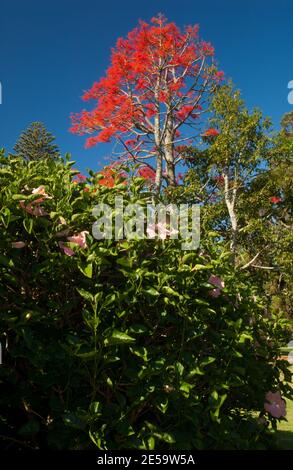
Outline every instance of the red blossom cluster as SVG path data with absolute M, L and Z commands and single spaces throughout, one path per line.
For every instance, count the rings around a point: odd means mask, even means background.
M 214 179 L 217 183 L 221 185 L 222 184 L 224 183 L 224 177 L 221 175 L 217 175 L 219 176 L 214 177 Z
M 177 119 L 181 120 L 179 121 L 185 120 L 189 115 L 193 118 L 195 119 L 200 115 L 192 112 L 194 110 L 194 106 L 190 105 L 184 105 L 186 106 L 182 106 L 178 112 L 176 114 Z
M 222 81 L 224 78 L 224 72 L 222 71 L 217 71 L 215 74 L 215 79 L 218 81 Z
M 137 140 L 135 139 L 129 139 L 124 142 L 124 143 L 127 147 L 131 147 L 135 145 L 137 142 Z
M 204 132 L 203 137 L 215 137 L 219 135 L 219 131 L 217 129 L 213 128 L 210 128 L 208 129 Z
M 283 200 L 279 197 L 275 196 L 271 197 L 270 198 L 270 202 L 274 204 L 277 204 L 281 202 Z
M 182 153 L 186 151 L 186 149 L 187 151 L 189 147 L 186 145 L 178 145 L 177 147 L 176 145 L 176 150 L 178 153 Z
M 111 188 L 115 186 L 115 177 L 116 173 L 115 172 L 112 168 L 108 167 L 104 168 L 106 169 L 101 170 L 98 174 L 103 176 L 103 178 L 99 179 L 98 182 L 99 185 L 105 186 L 109 188 Z
M 176 183 L 179 184 L 181 180 L 185 179 L 184 178 L 184 174 L 180 172 L 177 174 L 176 181 Z
M 82 183 L 86 181 L 87 177 L 84 175 L 80 173 L 78 174 L 73 178 L 73 182 L 76 183 Z
M 198 26 L 188 26 L 183 32 L 172 22 L 168 23 L 162 15 L 158 15 L 148 23 L 141 21 L 138 27 L 128 33 L 127 38 L 119 38 L 112 52 L 111 64 L 104 77 L 94 84 L 83 96 L 84 101 L 93 100 L 97 103 L 92 111 L 85 110 L 78 114 L 73 114 L 71 131 L 80 135 L 96 134 L 86 139 L 86 147 L 90 147 L 100 142 L 109 142 L 113 136 L 124 140 L 127 147 L 137 144 L 139 140 L 144 142 L 143 146 L 136 145 L 134 151 L 138 154 L 149 151 L 157 141 L 155 121 L 159 118 L 161 129 L 161 151 L 170 139 L 173 143 L 181 137 L 178 127 L 186 123 L 192 125 L 192 121 L 198 118 L 202 109 L 200 102 L 204 102 L 203 95 L 208 93 L 223 76 L 210 61 L 215 51 L 211 44 L 200 40 L 198 34 Z M 166 119 L 173 120 L 172 124 L 166 125 Z M 172 136 L 167 137 L 167 132 L 172 132 Z M 215 135 L 207 131 L 206 135 Z
M 140 168 L 139 168 L 138 172 L 139 176 L 140 176 L 147 180 L 155 181 L 156 174 L 154 170 L 149 167 L 145 165 Z

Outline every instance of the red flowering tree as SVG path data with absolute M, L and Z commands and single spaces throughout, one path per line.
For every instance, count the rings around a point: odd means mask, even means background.
M 87 147 L 116 138 L 121 145 L 120 159 L 129 158 L 146 166 L 155 172 L 155 183 L 159 188 L 163 178 L 171 185 L 176 185 L 175 166 L 181 159 L 180 152 L 177 147 L 199 135 L 199 119 L 206 103 L 206 99 L 223 76 L 223 72 L 218 71 L 213 63 L 214 49 L 211 44 L 199 39 L 197 26 L 189 26 L 182 31 L 173 23 L 168 23 L 162 15 L 157 15 L 150 23 L 140 22 L 138 27 L 129 33 L 126 39 L 120 38 L 112 51 L 111 64 L 103 78 L 93 84 L 92 88 L 83 95 L 84 101 L 95 100 L 95 107 L 91 110 L 85 110 L 78 114 L 73 114 L 71 131 L 80 135 L 94 134 L 85 141 Z

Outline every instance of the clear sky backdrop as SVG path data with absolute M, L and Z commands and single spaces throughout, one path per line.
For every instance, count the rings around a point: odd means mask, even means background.
M 0 0 L 0 81 L 2 85 L 3 102 L 0 106 L 0 146 L 10 151 L 20 133 L 33 121 L 43 121 L 48 129 L 55 135 L 62 153 L 70 152 L 82 172 L 87 167 L 97 169 L 104 165 L 110 150 L 108 145 L 103 144 L 88 150 L 84 149 L 85 138 L 70 134 L 68 130 L 70 124 L 69 115 L 82 109 L 85 105 L 80 98 L 83 92 L 102 76 L 109 63 L 110 49 L 118 37 L 123 36 L 137 25 L 138 19 L 148 20 L 159 12 L 180 26 L 199 23 L 202 38 L 213 43 L 219 67 L 242 90 L 243 96 L 249 108 L 258 107 L 267 115 L 271 116 L 276 127 L 284 113 L 293 110 L 293 106 L 288 103 L 288 82 L 293 79 L 293 0 L 84 0 Z

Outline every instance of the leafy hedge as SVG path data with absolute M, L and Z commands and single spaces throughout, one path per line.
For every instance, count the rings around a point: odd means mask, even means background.
M 112 203 L 115 195 L 122 195 L 127 202 L 138 202 L 145 207 L 149 197 L 142 178 L 129 178 L 127 186 L 118 176 L 114 188 L 99 184 L 99 177 L 92 172 L 87 181 L 77 177 L 70 161 L 25 162 L 20 159 L 2 155 L 0 170 L 0 289 L 1 301 L 0 328 L 4 362 L 0 367 L 1 392 L 0 401 L 0 432 L 3 448 L 23 448 L 84 449 L 94 447 L 105 449 L 133 448 L 152 449 L 234 449 L 265 448 L 272 445 L 271 436 L 265 421 L 256 419 L 264 415 L 274 428 L 277 420 L 264 411 L 265 393 L 278 390 L 285 396 L 291 396 L 285 381 L 290 379 L 286 361 L 278 360 L 278 347 L 286 338 L 286 324 L 282 317 L 267 313 L 265 298 L 242 272 L 234 271 L 229 262 L 229 254 L 213 241 L 213 233 L 203 241 L 200 250 L 184 253 L 178 240 L 145 240 L 97 241 L 90 235 L 93 222 L 92 207 L 98 202 Z M 226 282 L 218 298 L 211 295 L 213 287 L 209 281 L 211 274 Z M 83 245 L 71 242 L 67 238 L 82 233 L 85 237 Z M 6 339 L 9 347 L 3 350 Z

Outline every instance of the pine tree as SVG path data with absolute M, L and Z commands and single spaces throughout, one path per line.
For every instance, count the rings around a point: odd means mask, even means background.
M 21 135 L 14 147 L 16 154 L 26 160 L 38 160 L 46 158 L 51 158 L 55 159 L 59 157 L 60 153 L 58 147 L 51 143 L 56 139 L 51 133 L 47 131 L 43 123 L 39 122 L 33 122 Z

